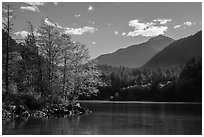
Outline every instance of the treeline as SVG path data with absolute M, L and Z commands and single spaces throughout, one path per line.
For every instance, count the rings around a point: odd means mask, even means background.
M 106 87 L 99 87 L 99 91 L 97 96 L 92 96 L 91 98 L 81 97 L 81 99 L 90 99 L 109 100 L 144 101 L 178 101 L 185 102 L 183 101 L 192 102 L 202 102 L 202 61 L 201 57 L 194 57 L 188 61 L 184 65 L 168 67 L 162 67 L 151 69 L 152 68 L 142 69 L 134 69 L 122 67 L 116 67 L 104 65 L 100 65 L 98 66 L 102 73 L 101 78 L 106 83 Z
M 2 93 L 3 105 L 7 106 L 12 105 L 23 105 L 31 109 L 40 109 L 49 104 L 59 104 L 65 102 L 71 102 L 78 99 L 79 95 L 89 96 L 98 92 L 97 86 L 103 84 L 100 79 L 101 74 L 95 63 L 90 60 L 88 49 L 81 43 L 72 41 L 70 36 L 66 34 L 55 24 L 42 21 L 41 26 L 35 30 L 32 24 L 28 21 L 28 35 L 18 44 L 10 35 L 6 28 L 2 29 Z

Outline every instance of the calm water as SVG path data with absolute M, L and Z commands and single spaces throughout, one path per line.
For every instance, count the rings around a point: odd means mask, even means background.
M 153 135 L 158 134 L 163 134 L 167 135 L 172 134 L 202 134 L 202 104 L 159 104 L 125 103 L 81 103 L 81 105 L 94 111 L 90 114 L 84 114 L 84 115 L 65 118 L 52 118 L 48 119 L 44 118 L 37 119 L 33 118 L 30 118 L 26 120 L 18 120 L 11 122 L 3 123 L 2 128 L 3 134 L 68 134 L 104 134 L 114 134 L 118 135 L 127 134 L 143 134 L 141 135 L 149 134 Z

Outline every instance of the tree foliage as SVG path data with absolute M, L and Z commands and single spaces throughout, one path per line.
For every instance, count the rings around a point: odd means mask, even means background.
M 88 50 L 85 45 L 78 42 L 73 42 L 70 36 L 64 33 L 57 25 L 53 24 L 49 24 L 43 21 L 41 25 L 38 29 L 35 29 L 31 22 L 28 22 L 28 26 L 29 33 L 25 39 L 25 42 L 18 44 L 9 36 L 11 45 L 12 43 L 12 50 L 9 48 L 12 52 L 14 58 L 10 59 L 10 64 L 13 64 L 9 68 L 9 72 L 12 84 L 15 88 L 15 93 L 13 92 L 11 93 L 16 95 L 25 94 L 31 96 L 38 100 L 46 100 L 47 103 L 51 101 L 52 102 L 56 99 L 59 101 L 72 101 L 78 99 L 78 96 L 81 95 L 89 96 L 98 92 L 97 87 L 101 82 L 100 77 L 101 73 L 97 68 L 96 64 L 91 61 L 90 59 Z M 3 66 L 7 63 L 4 62 L 6 59 L 4 57 L 7 51 L 6 46 L 6 37 L 3 42 Z M 3 38 L 7 36 L 7 34 L 3 29 Z M 5 67 L 3 68 L 3 75 L 5 71 Z M 3 79 L 3 83 L 5 83 L 5 79 Z
M 115 67 L 104 65 L 98 66 L 102 72 L 102 80 L 108 85 L 105 87 L 100 87 L 99 89 L 100 93 L 96 99 L 115 100 L 124 100 L 157 101 L 190 101 L 200 102 L 202 99 L 202 62 L 200 57 L 194 57 L 183 65 L 171 67 L 166 67 L 142 69 L 133 69 L 122 67 Z

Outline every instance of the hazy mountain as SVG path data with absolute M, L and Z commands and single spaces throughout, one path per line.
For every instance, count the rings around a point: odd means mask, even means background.
M 160 35 L 150 39 L 146 42 L 139 44 L 130 46 L 126 48 L 120 49 L 115 52 L 108 54 L 104 54 L 100 56 L 95 59 L 100 64 L 105 64 L 115 66 L 121 66 L 132 67 L 137 68 L 142 66 L 147 62 L 155 55 L 164 48 L 174 41 L 173 39 L 162 35 Z
M 173 42 L 169 46 L 165 48 L 151 59 L 148 63 L 143 66 L 146 67 L 153 67 L 166 66 L 170 66 L 182 64 L 194 56 L 202 56 L 202 31 L 200 31 L 194 35 L 188 36 L 190 37 L 183 38 Z

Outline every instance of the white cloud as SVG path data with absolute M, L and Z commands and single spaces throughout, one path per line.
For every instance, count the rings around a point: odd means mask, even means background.
M 152 25 L 156 24 L 152 22 L 148 23 L 140 23 L 139 20 L 136 19 L 134 20 L 129 21 L 129 26 L 134 27 L 134 28 L 139 30 L 148 28 L 149 27 Z
M 31 34 L 27 31 L 20 31 L 16 32 L 13 34 L 22 38 L 26 38 L 28 34 Z M 41 35 L 37 32 L 36 28 L 33 33 L 34 33 L 35 36 L 39 36 Z
M 187 26 L 191 26 L 192 24 L 193 23 L 188 21 L 183 23 L 183 24 Z
M 127 34 L 123 32 L 122 35 L 125 36 L 132 36 L 132 37 L 141 35 L 142 36 L 148 37 L 151 36 L 157 36 L 163 34 L 167 31 L 168 27 L 166 26 L 155 26 L 155 23 L 151 22 L 138 22 L 140 21 L 136 19 L 134 20 L 129 21 L 129 26 L 133 27 L 134 29 L 135 30 L 131 31 Z
M 124 32 L 123 31 L 122 36 L 125 36 L 127 34 Z
M 128 33 L 127 36 L 134 36 L 132 37 L 136 36 L 140 36 L 139 35 L 147 37 L 153 36 L 157 36 L 163 34 L 167 31 L 168 27 L 164 26 L 153 26 L 149 27 L 150 28 L 143 30 L 145 29 L 139 29 L 141 30 L 135 29 L 135 30 Z
M 62 32 L 63 33 L 71 35 L 81 35 L 85 33 L 93 33 L 97 30 L 99 29 L 93 27 L 87 26 L 79 28 L 75 28 L 63 27 L 56 23 L 51 22 L 47 17 L 44 21 L 47 25 L 49 25 L 59 28 Z M 30 33 L 27 31 L 21 31 L 13 33 L 17 36 L 24 38 Z M 34 32 L 34 35 L 40 35 L 39 32 L 38 34 L 36 29 Z M 92 44 L 94 44 L 93 42 Z
M 187 21 L 182 24 L 180 24 L 173 27 L 176 29 L 182 27 L 185 29 L 187 27 L 189 27 L 196 24 L 195 22 L 193 23 L 189 21 Z
M 19 36 L 23 38 L 24 38 L 30 33 L 26 31 L 17 31 L 19 32 L 15 32 L 14 35 Z
M 94 11 L 94 9 L 92 5 L 90 7 L 89 5 L 88 11 Z
M 69 27 L 65 28 L 65 32 L 64 33 L 72 35 L 81 35 L 88 32 L 90 33 L 94 33 L 97 29 L 97 28 L 86 26 L 82 28 L 67 28 Z
M 78 14 L 75 14 L 75 17 L 80 17 L 82 15 Z
M 43 21 L 48 25 L 53 26 L 58 26 L 61 27 L 59 25 L 52 22 L 47 18 Z
M 40 12 L 40 9 L 39 11 L 38 6 L 44 6 L 45 3 L 43 2 L 24 2 L 30 6 L 24 6 L 20 7 L 20 9 L 25 10 L 27 10 L 35 12 Z
M 63 27 L 59 25 L 56 23 L 54 23 L 48 20 L 50 19 L 47 18 L 43 21 L 48 25 L 54 26 L 58 28 L 63 32 L 61 33 L 63 33 L 71 35 L 81 35 L 85 33 L 93 33 L 97 30 L 99 29 L 93 27 L 87 26 L 80 28 L 75 28 Z M 17 35 L 15 36 L 19 36 L 23 38 L 24 38 L 30 33 L 26 31 L 20 31 L 13 34 Z M 35 36 L 40 35 L 40 33 L 39 35 L 35 29 L 34 34 Z
M 20 7 L 20 9 L 25 10 L 27 10 L 35 12 L 40 12 L 38 8 L 36 7 L 38 6 L 24 6 Z
M 173 27 L 176 29 L 178 28 L 181 27 L 181 25 L 177 25 Z
M 33 6 L 44 6 L 45 3 L 43 2 L 24 2 L 27 4 Z
M 114 34 L 117 35 L 119 34 L 118 31 L 114 31 Z
M 54 23 L 52 22 L 47 18 L 43 21 L 48 25 L 54 26 L 60 28 L 63 32 L 63 33 L 71 35 L 81 35 L 85 33 L 89 33 L 87 32 L 92 33 L 93 33 L 97 30 L 99 29 L 93 27 L 87 26 L 79 28 L 75 28 L 63 27 L 58 24 L 59 23 Z
M 97 43 L 94 41 L 91 43 L 94 45 Z
M 152 21 L 159 22 L 161 24 L 166 24 L 168 22 L 172 21 L 172 19 L 156 19 Z

